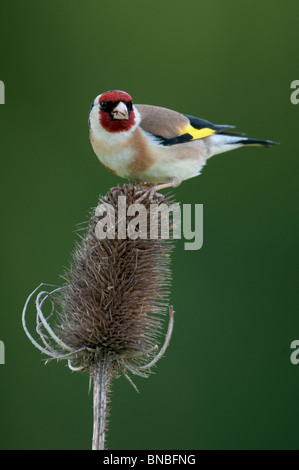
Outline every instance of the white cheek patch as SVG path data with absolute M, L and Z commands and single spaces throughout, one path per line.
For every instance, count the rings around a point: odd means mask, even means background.
M 135 122 L 134 129 L 140 124 L 141 120 L 141 116 L 139 112 L 135 106 L 133 104 L 133 108 L 135 116 Z
M 138 126 L 141 120 L 140 114 L 134 106 L 135 120 L 135 124 L 128 130 L 120 132 L 114 133 L 108 131 L 104 129 L 100 123 L 100 119 L 99 114 L 100 111 L 98 103 L 93 106 L 90 112 L 89 119 L 89 123 L 94 139 L 99 140 L 106 145 L 110 147 L 115 145 L 119 145 L 126 142 L 132 135 L 132 134 Z

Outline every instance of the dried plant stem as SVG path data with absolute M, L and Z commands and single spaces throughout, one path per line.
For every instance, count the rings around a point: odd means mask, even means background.
M 93 431 L 92 450 L 105 450 L 105 438 L 107 423 L 107 414 L 108 392 L 110 377 L 110 370 L 108 356 L 104 354 L 102 354 L 94 368 L 93 377 L 94 386 L 93 391 L 93 404 L 94 416 Z

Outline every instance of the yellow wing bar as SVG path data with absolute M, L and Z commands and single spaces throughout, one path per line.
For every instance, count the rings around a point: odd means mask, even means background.
M 207 137 L 216 133 L 216 131 L 212 129 L 208 128 L 197 129 L 195 128 L 190 124 L 183 130 L 183 133 L 187 133 L 191 135 L 192 136 L 192 140 L 201 139 L 205 137 Z

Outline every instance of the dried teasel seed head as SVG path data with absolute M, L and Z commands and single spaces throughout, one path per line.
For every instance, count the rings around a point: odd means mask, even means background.
M 100 197 L 99 206 L 91 216 L 85 235 L 77 245 L 72 257 L 71 265 L 64 275 L 65 285 L 57 294 L 55 300 L 60 307 L 59 320 L 56 333 L 71 350 L 80 352 L 72 359 L 72 367 L 92 370 L 99 354 L 108 357 L 112 371 L 129 371 L 142 375 L 140 371 L 157 355 L 157 342 L 159 338 L 164 314 L 168 312 L 169 292 L 171 279 L 170 256 L 173 249 L 173 241 L 161 238 L 161 219 L 159 211 L 151 211 L 151 208 L 169 207 L 174 202 L 169 198 L 156 199 L 153 203 L 147 198 L 138 206 L 134 206 L 139 196 L 136 186 L 129 184 L 110 190 L 105 197 Z M 160 233 L 158 237 L 150 238 L 150 233 Z M 172 226 L 171 216 L 168 224 Z M 158 231 L 152 225 L 158 225 Z M 107 235 L 104 239 L 103 232 Z

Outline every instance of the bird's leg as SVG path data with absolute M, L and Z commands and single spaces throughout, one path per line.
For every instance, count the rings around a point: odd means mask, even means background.
M 170 188 L 170 187 L 174 188 L 179 186 L 181 184 L 182 180 L 182 179 L 178 177 L 174 177 L 170 182 L 152 186 L 146 183 L 147 184 L 141 185 L 147 187 L 147 189 L 136 192 L 136 195 L 142 194 L 141 195 L 135 202 L 135 203 L 139 203 L 141 202 L 148 197 L 151 203 L 154 197 L 162 198 L 165 197 L 161 194 L 156 191 L 158 191 L 162 189 Z

